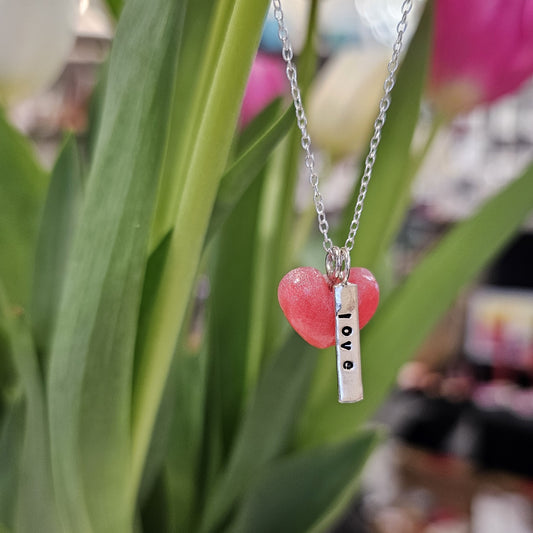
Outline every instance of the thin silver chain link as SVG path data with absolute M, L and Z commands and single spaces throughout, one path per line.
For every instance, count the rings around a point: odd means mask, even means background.
M 305 165 L 309 173 L 309 181 L 313 189 L 313 198 L 318 219 L 318 227 L 323 236 L 323 248 L 328 253 L 333 247 L 333 243 L 329 235 L 329 226 L 326 216 L 323 198 L 319 188 L 319 178 L 315 168 L 315 158 L 311 148 L 311 139 L 307 129 L 307 120 L 298 83 L 296 67 L 293 60 L 294 56 L 280 0 L 272 0 L 274 15 L 278 25 L 278 36 L 282 44 L 282 56 L 286 64 L 286 72 L 295 109 L 297 123 L 301 133 L 301 144 L 305 154 Z M 355 237 L 359 227 L 359 223 L 378 148 L 381 138 L 381 132 L 386 120 L 386 114 L 391 102 L 391 92 L 395 83 L 395 75 L 398 68 L 403 39 L 407 28 L 407 18 L 412 8 L 412 0 L 405 0 L 401 8 L 402 16 L 397 26 L 397 37 L 393 47 L 393 52 L 388 65 L 388 74 L 383 86 L 384 93 L 379 103 L 379 112 L 374 123 L 374 132 L 370 142 L 369 152 L 365 160 L 365 167 L 361 180 L 359 192 L 348 234 L 344 247 L 349 251 L 353 249 Z

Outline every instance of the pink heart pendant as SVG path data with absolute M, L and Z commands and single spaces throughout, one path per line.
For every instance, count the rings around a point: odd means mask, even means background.
M 332 288 L 327 279 L 319 270 L 311 267 L 301 267 L 288 272 L 279 283 L 278 292 L 279 303 L 288 321 L 298 334 L 310 344 L 318 348 L 325 348 L 335 345 L 335 303 Z M 351 268 L 348 282 L 358 285 L 358 298 L 359 328 L 364 327 L 373 315 L 379 302 L 379 288 L 377 282 L 371 272 L 364 268 Z

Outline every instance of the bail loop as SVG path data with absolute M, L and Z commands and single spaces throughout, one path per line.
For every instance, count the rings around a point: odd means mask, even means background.
M 340 248 L 336 246 L 332 246 L 327 252 L 325 262 L 326 274 L 329 281 L 333 286 L 346 283 L 348 279 L 350 271 L 350 257 L 349 252 L 346 247 Z

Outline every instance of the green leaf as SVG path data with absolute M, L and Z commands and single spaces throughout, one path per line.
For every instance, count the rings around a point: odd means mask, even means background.
M 265 127 L 255 141 L 248 145 L 222 177 L 207 235 L 207 239 L 211 238 L 220 228 L 244 193 L 263 169 L 270 154 L 287 133 L 294 120 L 294 112 L 292 106 L 280 117 L 276 119 L 278 112 L 278 105 L 267 108 L 268 116 L 261 116 L 261 125 Z M 254 132 L 249 131 L 247 136 L 252 136 Z
M 26 405 L 19 379 L 13 348 L 12 330 L 13 308 L 9 307 L 4 289 L 0 283 L 0 351 L 2 398 L 0 413 L 0 532 L 3 527 L 13 529 L 15 523 L 18 493 L 18 482 L 21 470 L 22 450 L 24 441 Z
M 279 336 L 266 338 L 266 321 L 275 297 L 278 274 L 270 266 L 279 262 L 279 220 L 278 213 L 287 184 L 294 182 L 295 176 L 288 180 L 280 168 L 280 155 L 285 154 L 286 141 L 269 157 L 271 152 L 285 136 L 295 117 L 292 106 L 272 125 L 272 117 L 277 106 L 275 102 L 250 124 L 239 140 L 240 155 L 223 177 L 210 225 L 211 234 L 215 233 L 231 211 L 218 244 L 218 256 L 211 300 L 213 304 L 211 328 L 213 351 L 211 375 L 214 381 L 213 406 L 210 412 L 213 417 L 221 417 L 216 425 L 222 433 L 223 455 L 230 445 L 247 396 L 255 386 L 263 357 L 267 354 L 266 344 L 279 340 Z M 270 127 L 261 134 L 261 128 L 270 122 Z M 245 226 L 243 220 L 249 221 Z
M 186 152 L 194 142 L 196 129 L 198 125 L 197 115 L 200 111 L 201 103 L 198 93 L 202 84 L 202 71 L 205 67 L 204 63 L 207 43 L 213 38 L 211 18 L 217 4 L 211 0 L 184 0 L 186 11 L 176 77 L 165 156 L 161 173 L 160 184 L 150 249 L 154 249 L 160 241 L 173 227 L 176 207 L 183 187 L 186 170 Z M 203 73 L 204 78 L 209 73 Z
M 4 114 L 0 109 L 0 275 L 9 299 L 13 305 L 26 306 L 29 296 L 30 280 L 33 264 L 34 245 L 36 236 L 40 211 L 44 197 L 46 184 L 45 173 L 37 162 L 28 141 L 8 123 Z
M 20 479 L 15 530 L 19 533 L 32 533 L 36 531 L 44 533 L 58 533 L 62 531 L 56 506 L 50 459 L 50 451 L 47 414 L 44 388 L 37 359 L 29 333 L 25 327 L 16 340 L 17 344 L 14 348 L 14 354 L 19 365 L 26 396 L 26 424 L 24 441 L 22 452 Z
M 273 100 L 255 115 L 239 134 L 236 138 L 235 148 L 235 152 L 238 158 L 246 152 L 262 138 L 268 130 L 269 130 L 282 118 L 281 114 L 283 98 L 279 97 Z M 294 123 L 294 110 L 292 113 L 293 120 L 289 123 Z
M 17 490 L 21 467 L 22 451 L 24 439 L 25 419 L 25 404 L 23 399 L 19 398 L 16 402 L 9 406 L 7 413 L 3 415 L 0 436 L 0 524 L 13 529 L 17 504 L 18 491 Z
M 257 209 L 257 226 L 254 239 L 250 244 L 249 252 L 252 260 L 251 269 L 249 332 L 246 359 L 246 391 L 254 390 L 264 359 L 270 357 L 279 347 L 284 330 L 279 323 L 280 316 L 277 298 L 277 287 L 282 275 L 281 271 L 287 271 L 287 241 L 283 237 L 282 231 L 287 220 L 293 218 L 292 210 L 283 211 L 287 196 L 292 197 L 292 189 L 295 183 L 296 172 L 288 179 L 285 170 L 298 160 L 291 160 L 291 141 L 290 137 L 281 144 L 267 167 L 260 202 Z M 271 323 L 271 316 L 273 312 L 276 319 L 275 324 Z
M 173 175 L 180 180 L 178 205 L 172 210 L 173 230 L 167 258 L 148 331 L 148 338 L 139 360 L 140 364 L 134 392 L 133 455 L 133 475 L 135 480 L 139 480 L 163 388 L 171 363 L 200 260 L 209 220 L 222 172 L 225 168 L 250 66 L 258 43 L 268 2 L 264 0 L 252 3 L 245 0 L 222 0 L 218 4 L 201 78 L 192 106 L 195 125 L 182 161 L 173 170 Z
M 204 347 L 199 353 L 194 355 L 181 353 L 176 357 L 169 382 L 174 390 L 173 418 L 170 433 L 170 445 L 165 464 L 165 475 L 171 506 L 169 515 L 175 532 L 192 531 L 194 522 L 198 518 L 196 514 L 200 504 L 198 500 L 202 488 L 199 474 L 202 470 L 201 457 L 205 428 L 206 366 L 207 355 Z
M 379 440 L 375 430 L 367 430 L 348 441 L 338 445 L 331 445 L 283 459 L 268 466 L 259 480 L 252 488 L 245 498 L 236 521 L 235 527 L 230 529 L 234 533 L 302 533 L 326 531 L 344 508 L 357 488 L 360 473 L 369 455 Z
M 105 62 L 101 64 L 97 72 L 97 79 L 91 95 L 88 107 L 88 126 L 86 134 L 86 148 L 85 153 L 87 160 L 92 161 L 98 139 L 98 135 L 102 118 L 102 113 L 103 109 L 107 82 L 109 63 L 109 57 Z
M 257 233 L 257 213 L 264 179 L 258 179 L 243 196 L 225 223 L 216 246 L 217 252 L 211 282 L 211 291 L 209 299 L 209 391 L 207 415 L 209 419 L 207 426 L 211 432 L 216 428 L 220 431 L 219 439 L 211 438 L 218 443 L 222 442 L 222 454 L 224 458 L 233 440 L 235 431 L 241 418 L 247 391 L 246 382 L 249 361 L 247 357 L 251 331 L 251 308 L 254 291 L 252 276 L 254 260 L 254 244 Z
M 159 410 L 154 430 L 139 492 L 138 498 L 141 503 L 146 501 L 161 471 L 167 451 L 168 439 L 172 422 L 176 393 L 172 370 L 165 387 L 165 392 Z M 170 239 L 170 232 L 155 250 L 151 253 L 148 261 L 145 275 L 137 335 L 137 347 L 144 342 L 145 330 L 147 320 L 150 315 L 153 303 L 153 296 L 157 290 L 161 272 L 166 256 Z M 134 373 L 138 370 L 134 368 Z
M 170 500 L 168 487 L 164 473 L 160 473 L 154 484 L 147 500 L 142 503 L 134 529 L 132 533 L 154 532 L 161 533 L 172 533 L 176 531 L 170 521 L 170 515 L 173 509 L 174 502 Z
M 9 409 L 12 398 L 17 396 L 18 382 L 18 378 L 8 336 L 6 332 L 0 324 L 0 419 L 4 408 Z
M 457 224 L 429 254 L 418 264 L 404 282 L 386 301 L 362 332 L 361 345 L 365 391 L 365 401 L 353 406 L 335 405 L 336 385 L 334 374 L 329 380 L 322 397 L 322 406 L 317 406 L 308 416 L 300 440 L 301 444 L 309 445 L 326 440 L 337 440 L 352 434 L 356 427 L 372 414 L 384 399 L 401 365 L 408 360 L 430 332 L 438 320 L 451 305 L 463 286 L 471 282 L 497 255 L 519 229 L 524 220 L 533 208 L 533 165 L 524 174 L 505 188 L 501 193 L 490 199 L 469 219 Z
M 249 370 L 249 346 L 260 340 L 252 338 L 252 325 L 251 306 L 257 289 L 251 277 L 256 260 L 257 220 L 260 201 L 264 188 L 264 169 L 271 151 L 284 135 L 293 119 L 290 110 L 279 119 L 280 100 L 273 102 L 257 116 L 240 136 L 238 144 L 239 155 L 222 179 L 209 228 L 207 238 L 223 227 L 220 237 L 216 244 L 215 266 L 211 280 L 209 334 L 210 338 L 208 416 L 207 428 L 209 432 L 205 463 L 205 477 L 209 480 L 217 471 L 221 460 L 225 458 L 233 440 L 248 392 L 247 377 Z
M 133 510 L 138 484 L 131 484 L 131 406 L 134 348 L 147 256 L 148 241 L 166 135 L 166 124 L 169 108 L 184 5 L 170 0 L 159 0 L 148 3 L 141 0 L 129 0 L 120 18 L 110 60 L 107 88 L 99 134 L 79 222 L 73 240 L 52 348 L 49 384 L 49 397 L 54 479 L 63 522 L 67 530 L 79 533 L 130 532 L 133 524 Z
M 111 14 L 117 19 L 119 18 L 124 2 L 124 0 L 105 0 L 105 2 Z
M 32 533 L 36 531 L 44 533 L 59 533 L 63 531 L 59 524 L 53 488 L 46 406 L 43 382 L 37 358 L 29 330 L 22 316 L 14 314 L 8 304 L 2 287 L 0 285 L 0 323 L 7 336 L 24 392 L 24 433 L 21 450 L 11 449 L 11 459 L 18 468 L 18 483 L 16 487 L 11 487 L 17 494 L 14 521 L 14 529 L 19 533 Z M 13 415 L 23 418 L 20 409 L 15 408 Z M 18 420 L 13 420 L 14 432 L 18 431 Z M 20 462 L 16 459 L 20 455 Z
M 190 349 L 188 341 L 189 329 L 186 325 L 182 333 L 165 388 L 152 436 L 139 494 L 139 498 L 143 503 L 153 490 L 162 490 L 162 483 L 171 502 L 168 519 L 171 525 L 172 531 L 190 531 L 194 510 L 195 500 L 199 491 L 197 479 L 202 448 L 202 437 L 204 429 L 204 412 L 206 372 L 206 357 L 204 345 L 198 351 Z M 161 270 L 164 264 L 171 234 L 169 233 L 149 258 L 144 284 L 138 338 L 138 346 L 144 342 L 145 327 L 152 310 L 153 297 L 158 290 Z M 192 321 L 196 319 L 196 307 L 193 303 L 189 312 Z
M 67 139 L 53 168 L 37 241 L 30 314 L 32 322 L 35 341 L 40 352 L 48 352 L 60 300 L 67 259 L 82 197 L 81 171 L 79 157 L 75 138 L 71 136 Z
M 204 511 L 201 532 L 210 532 L 225 519 L 236 502 L 249 487 L 250 482 L 259 471 L 285 448 L 292 434 L 295 422 L 306 394 L 310 380 L 316 361 L 316 351 L 296 335 L 292 334 L 286 344 L 270 362 L 260 378 L 254 396 L 242 422 L 226 471 L 222 475 L 208 499 L 207 507 Z
M 399 228 L 409 204 L 411 185 L 414 175 L 410 166 L 410 150 L 413 134 L 418 121 L 421 101 L 425 85 L 427 67 L 430 55 L 431 47 L 433 2 L 427 2 L 423 15 L 398 74 L 397 81 L 393 90 L 391 106 L 387 112 L 387 122 L 383 128 L 381 142 L 377 152 L 376 159 L 352 256 L 352 264 L 373 269 L 379 264 L 380 256 L 387 251 Z M 345 232 L 353 216 L 353 203 L 341 225 Z

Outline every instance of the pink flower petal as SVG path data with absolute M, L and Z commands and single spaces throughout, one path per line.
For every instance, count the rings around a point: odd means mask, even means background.
M 277 97 L 287 93 L 288 87 L 285 71 L 285 66 L 281 57 L 273 56 L 259 52 L 254 60 L 243 100 L 239 122 L 242 127 L 246 126 L 258 113 Z
M 445 111 L 451 113 L 467 110 L 478 104 L 490 102 L 515 90 L 533 74 L 533 0 L 436 0 L 434 45 L 430 79 L 430 90 L 438 105 Z

